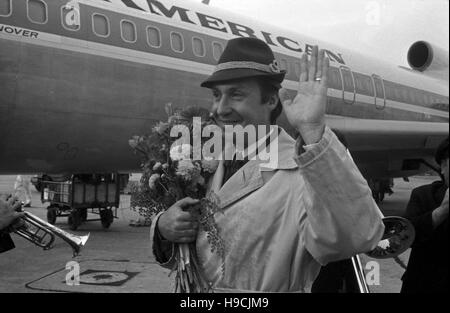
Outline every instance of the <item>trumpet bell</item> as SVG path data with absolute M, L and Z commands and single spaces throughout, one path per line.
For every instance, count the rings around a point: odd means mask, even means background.
M 396 257 L 405 252 L 413 243 L 415 238 L 415 229 L 412 223 L 407 219 L 400 217 L 387 217 L 382 220 L 385 226 L 385 231 L 382 239 L 374 250 L 366 253 L 369 257 L 377 259 L 387 259 Z
M 20 218 L 17 226 L 14 226 L 12 231 L 45 250 L 51 249 L 56 235 L 70 245 L 73 251 L 73 257 L 77 256 L 86 243 L 89 238 L 90 234 L 83 236 L 78 236 L 65 231 L 55 226 L 50 224 L 36 216 L 28 212 L 24 212 L 24 217 Z

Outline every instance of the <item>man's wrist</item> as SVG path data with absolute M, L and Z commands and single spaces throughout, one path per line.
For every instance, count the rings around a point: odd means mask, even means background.
M 159 240 L 163 241 L 167 241 L 167 240 L 162 234 L 159 228 L 159 222 L 164 213 L 162 214 L 161 215 L 158 219 L 157 219 L 155 227 L 155 234 Z
M 318 143 L 322 138 L 325 131 L 325 126 L 326 126 L 324 122 L 322 122 L 318 123 L 298 126 L 297 129 L 301 136 L 305 145 L 310 145 Z
M 436 227 L 440 225 L 447 217 L 448 219 L 448 212 L 449 214 L 448 208 L 441 206 L 437 208 L 432 212 L 432 218 L 434 227 Z

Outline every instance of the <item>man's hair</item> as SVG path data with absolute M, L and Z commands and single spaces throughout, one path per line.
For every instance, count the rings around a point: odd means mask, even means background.
M 440 165 L 441 165 L 442 161 L 449 158 L 449 137 L 447 137 L 439 146 L 436 151 L 435 158 L 437 164 Z
M 261 99 L 263 103 L 267 103 L 274 94 L 278 97 L 278 93 L 281 87 L 278 83 L 272 80 L 265 78 L 261 77 L 257 77 L 256 80 L 259 85 L 261 92 Z M 280 99 L 275 109 L 271 112 L 270 121 L 271 125 L 275 125 L 277 121 L 282 112 L 283 108 Z

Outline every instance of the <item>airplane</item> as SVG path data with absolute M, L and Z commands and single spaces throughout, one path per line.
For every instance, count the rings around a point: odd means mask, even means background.
M 295 95 L 300 69 L 299 61 L 303 53 L 310 53 L 314 44 L 324 49 L 331 62 L 327 109 L 327 125 L 344 135 L 356 164 L 366 178 L 374 180 L 411 176 L 423 172 L 433 165 L 433 152 L 441 141 L 448 136 L 449 106 L 448 73 L 448 54 L 430 43 L 420 40 L 413 44 L 408 53 L 409 68 L 394 66 L 384 60 L 367 56 L 350 47 L 340 47 L 319 39 L 280 28 L 191 1 L 163 0 L 0 0 L 0 174 L 45 174 L 52 177 L 62 174 L 87 173 L 131 173 L 139 171 L 140 161 L 127 144 L 132 135 L 147 134 L 155 122 L 166 119 L 164 105 L 172 102 L 176 108 L 194 105 L 210 107 L 211 93 L 198 86 L 212 72 L 228 40 L 240 36 L 261 38 L 271 46 L 281 67 L 288 71 L 283 86 Z M 278 123 L 292 133 L 285 116 Z

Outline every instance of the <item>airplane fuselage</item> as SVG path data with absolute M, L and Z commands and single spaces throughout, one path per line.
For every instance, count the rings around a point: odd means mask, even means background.
M 50 173 L 131 172 L 139 169 L 139 161 L 127 144 L 132 135 L 148 133 L 153 123 L 166 119 L 164 105 L 169 102 L 178 107 L 193 105 L 210 107 L 211 92 L 199 87 L 201 81 L 211 73 L 227 41 L 237 36 L 254 36 L 266 41 L 272 48 L 282 68 L 288 71 L 284 85 L 294 96 L 299 76 L 299 58 L 316 44 L 325 49 L 331 63 L 327 110 L 327 123 L 344 133 L 355 161 L 366 176 L 377 177 L 406 176 L 424 169 L 404 160 L 430 159 L 438 143 L 448 132 L 448 83 L 397 68 L 391 65 L 318 40 L 238 17 L 187 1 L 148 0 L 145 7 L 133 1 L 55 0 L 15 0 L 10 3 L 10 14 L 0 13 L 0 173 Z M 290 130 L 284 116 L 279 123 Z

